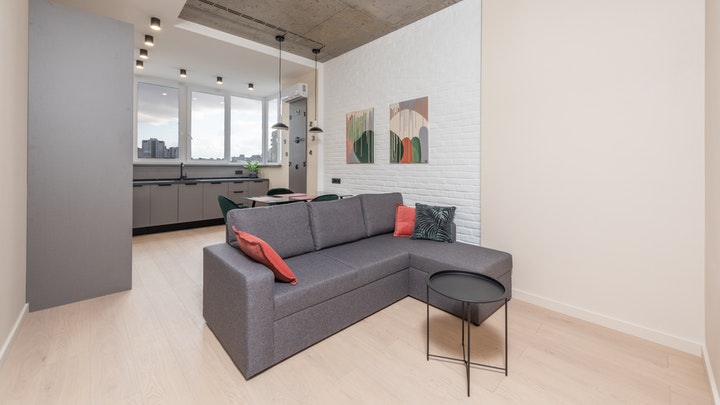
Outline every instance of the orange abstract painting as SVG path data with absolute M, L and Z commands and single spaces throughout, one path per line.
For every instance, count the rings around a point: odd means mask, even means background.
M 428 97 L 424 97 L 390 105 L 390 163 L 428 163 Z

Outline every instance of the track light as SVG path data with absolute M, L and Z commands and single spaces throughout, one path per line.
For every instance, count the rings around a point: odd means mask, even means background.
M 160 31 L 161 29 L 161 24 L 160 19 L 155 17 L 151 17 L 151 21 L 150 25 L 151 29 L 155 30 L 156 31 Z
M 221 76 L 217 76 L 217 84 L 223 84 L 223 78 Z
M 184 77 L 183 78 L 187 77 L 187 73 L 186 69 L 180 69 L 180 77 Z
M 148 54 L 148 50 L 144 49 L 140 49 L 139 53 L 139 57 L 142 59 L 148 59 L 149 55 Z
M 138 69 L 144 69 L 144 62 L 141 60 L 136 60 L 136 65 L 134 66 Z
M 151 47 L 154 46 L 154 40 L 153 36 L 149 35 L 145 35 L 145 37 L 144 44 Z
M 252 83 L 248 83 L 248 90 L 253 91 L 254 89 L 254 84 Z

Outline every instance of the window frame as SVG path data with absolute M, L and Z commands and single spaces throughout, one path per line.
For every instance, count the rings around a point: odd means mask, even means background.
M 183 109 L 185 93 L 182 88 L 176 83 L 170 81 L 160 80 L 140 80 L 136 77 L 134 80 L 133 93 L 133 141 L 132 145 L 133 155 L 133 164 L 157 164 L 178 163 L 183 161 L 183 124 L 184 120 L 183 113 Z M 177 136 L 178 146 L 178 158 L 140 158 L 137 151 L 138 145 L 138 83 L 176 88 L 178 91 L 178 132 Z
M 135 77 L 133 93 L 134 97 L 133 124 L 133 165 L 162 165 L 184 163 L 196 166 L 243 166 L 237 162 L 231 162 L 231 103 L 232 97 L 242 98 L 261 101 L 262 109 L 262 148 L 261 152 L 262 160 L 261 166 L 280 166 L 282 161 L 282 144 L 278 145 L 278 162 L 268 162 L 268 152 L 267 147 L 270 135 L 267 130 L 267 124 L 269 120 L 268 101 L 276 97 L 254 97 L 228 90 L 196 85 L 189 83 L 180 83 L 167 80 L 145 77 Z M 179 93 L 178 116 L 178 158 L 163 159 L 159 158 L 139 158 L 137 153 L 138 135 L 138 124 L 137 120 L 138 110 L 138 83 L 143 83 L 177 88 Z M 224 156 L 222 160 L 212 160 L 192 159 L 191 121 L 192 117 L 192 91 L 223 96 L 224 100 L 224 118 L 225 122 L 224 131 Z

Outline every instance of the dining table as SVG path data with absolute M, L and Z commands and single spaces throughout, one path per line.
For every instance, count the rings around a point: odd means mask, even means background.
M 302 193 L 294 193 L 288 194 L 267 195 L 251 197 L 246 197 L 244 198 L 252 202 L 252 207 L 255 207 L 257 202 L 263 203 L 269 205 L 273 205 L 289 203 L 303 201 L 309 201 L 317 197 L 317 195 L 314 195 Z

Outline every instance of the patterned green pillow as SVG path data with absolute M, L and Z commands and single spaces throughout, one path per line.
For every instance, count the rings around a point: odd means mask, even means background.
M 452 226 L 456 207 L 448 207 L 432 206 L 416 203 L 416 219 L 411 239 L 425 239 L 443 242 L 453 242 L 452 231 Z

